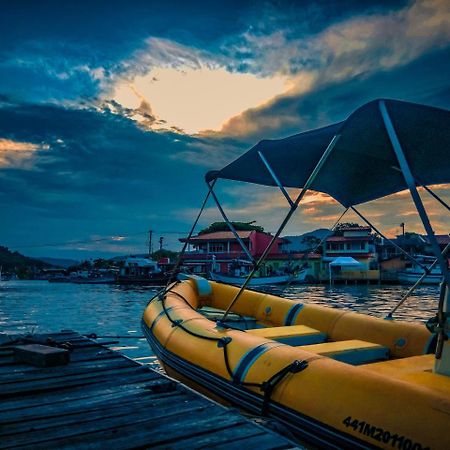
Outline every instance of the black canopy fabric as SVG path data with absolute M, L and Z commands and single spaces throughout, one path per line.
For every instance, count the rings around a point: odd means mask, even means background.
M 206 181 L 220 178 L 272 186 L 276 184 L 258 154 L 262 153 L 279 179 L 282 186 L 302 188 L 335 134 L 341 135 L 334 148 L 312 184 L 311 189 L 329 194 L 346 207 L 366 202 L 406 189 L 406 184 L 384 124 L 379 107 L 380 100 L 375 100 L 362 106 L 350 115 L 345 121 L 322 128 L 302 133 L 281 140 L 263 140 L 243 155 L 219 171 L 207 172 Z M 450 111 L 423 105 L 394 100 L 383 100 L 413 175 L 418 183 L 428 185 L 450 183 Z

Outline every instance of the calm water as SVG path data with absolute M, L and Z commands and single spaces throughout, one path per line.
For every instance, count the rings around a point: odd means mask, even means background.
M 141 363 L 155 364 L 155 360 L 145 340 L 141 338 L 140 319 L 147 302 L 157 290 L 151 287 L 125 287 L 110 285 L 83 285 L 60 283 L 49 283 L 45 281 L 10 281 L 0 283 L 0 329 L 29 333 L 57 332 L 64 329 L 71 329 L 84 334 L 95 333 L 99 336 L 127 336 L 116 339 L 120 343 L 111 345 L 131 358 L 139 358 Z M 407 290 L 406 286 L 349 286 L 341 285 L 331 286 L 291 286 L 282 294 L 289 298 L 298 298 L 307 303 L 314 303 L 366 313 L 383 318 Z M 438 295 L 438 286 L 426 286 L 418 289 L 397 314 L 397 318 L 410 321 L 419 320 L 424 321 L 435 314 Z M 271 288 L 270 292 L 279 293 L 281 288 Z

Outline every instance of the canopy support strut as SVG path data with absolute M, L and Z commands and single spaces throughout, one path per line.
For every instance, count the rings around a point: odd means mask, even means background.
M 228 218 L 217 197 L 213 189 L 214 183 L 207 182 L 210 194 L 211 194 L 224 220 L 238 242 L 246 255 L 255 267 L 256 261 L 250 253 L 247 247 L 242 240 L 238 234 L 235 228 L 231 222 Z
M 321 247 L 324 242 L 329 236 L 330 235 L 325 234 L 319 242 L 309 250 L 306 250 L 302 257 L 301 261 L 309 259 L 308 258 L 308 254 L 310 253 L 314 253 L 317 249 Z M 335 222 L 331 228 L 329 230 L 334 231 L 336 227 L 344 216 L 348 211 L 350 207 L 346 207 L 346 208 Z M 291 279 L 283 288 L 280 295 L 281 295 L 281 297 L 291 284 L 293 280 L 293 278 L 291 278 Z
M 421 276 L 408 290 L 397 304 L 387 315 L 384 319 L 392 319 L 393 314 L 397 311 L 400 306 L 404 303 L 415 289 L 421 284 L 423 280 L 430 272 L 434 268 L 438 261 L 436 258 L 433 263 L 427 268 Z M 442 255 L 446 255 L 447 252 L 450 248 L 450 243 L 446 245 L 446 246 L 442 252 Z
M 285 227 L 296 210 L 299 204 L 317 176 L 322 167 L 341 136 L 338 134 L 333 137 L 304 185 L 296 199 L 291 206 L 286 216 L 266 248 L 241 287 L 235 296 L 225 312 L 219 323 L 223 324 L 231 309 L 247 286 L 261 265 L 265 260 L 271 249 Z
M 401 247 L 393 241 L 387 237 L 376 227 L 354 207 L 353 206 L 349 207 L 370 227 L 378 234 L 392 245 L 402 253 L 413 262 L 419 266 L 426 272 L 427 268 L 426 266 L 418 261 L 411 255 Z
M 271 176 L 283 194 L 287 200 L 291 207 L 293 207 L 294 203 L 284 187 L 283 186 L 275 173 L 268 162 L 264 155 L 263 155 L 261 151 L 258 151 L 258 154 L 268 171 Z
M 449 211 L 450 211 L 450 206 L 443 200 L 434 192 L 428 187 L 425 185 L 421 183 L 421 186 L 436 200 L 444 207 Z
M 433 191 L 424 183 L 419 179 L 415 177 L 416 184 L 423 188 L 424 189 L 437 201 L 445 208 L 449 211 L 450 211 L 450 206 Z M 398 167 L 393 166 L 392 168 L 398 171 L 398 172 L 402 172 L 402 170 Z
M 182 258 L 190 242 L 192 235 L 204 209 L 206 205 L 210 195 L 210 191 L 209 189 L 204 199 L 198 214 L 191 228 L 187 238 L 179 255 L 174 268 L 166 286 L 164 291 L 167 291 L 168 287 L 173 281 L 177 271 L 181 263 Z M 215 179 L 212 184 L 213 186 L 215 183 Z

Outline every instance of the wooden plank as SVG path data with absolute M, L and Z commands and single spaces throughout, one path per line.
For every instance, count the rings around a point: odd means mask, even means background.
M 99 355 L 100 358 L 103 355 L 114 355 L 118 358 L 123 358 L 123 356 L 118 353 L 108 349 L 97 346 L 89 346 L 91 347 L 86 347 L 81 350 L 79 349 L 71 353 L 71 362 L 81 361 L 95 359 L 95 355 Z M 19 364 L 14 361 L 12 348 L 9 355 L 4 357 L 0 358 L 0 366 L 10 365 L 12 366 L 16 366 Z M 34 367 L 28 366 L 31 371 Z
M 222 430 L 214 430 L 214 432 L 210 431 L 202 435 L 189 436 L 182 438 L 170 443 L 170 450 L 183 450 L 189 448 L 211 448 L 212 446 L 216 447 L 221 444 L 226 444 L 230 448 L 234 443 L 242 438 L 251 438 L 259 435 L 264 434 L 264 430 L 262 430 L 250 423 L 244 423 L 239 423 L 233 426 L 226 425 Z M 167 449 L 169 444 L 165 443 L 161 445 L 155 445 L 153 449 Z
M 110 427 L 101 429 L 87 430 L 81 434 L 67 435 L 63 438 L 55 439 L 33 443 L 33 449 L 62 449 L 69 448 L 73 450 L 84 449 L 88 446 L 92 449 L 117 448 L 124 449 L 141 448 L 145 447 L 152 448 L 158 443 L 171 441 L 178 437 L 196 434 L 201 434 L 217 427 L 217 419 L 222 420 L 221 416 L 217 418 L 215 412 L 217 405 L 205 405 L 204 398 L 200 405 L 193 409 L 182 405 L 174 409 L 174 413 L 169 415 L 159 414 L 150 417 L 142 416 L 134 418 L 126 423 L 118 422 Z M 230 425 L 243 421 L 242 417 L 226 415 L 222 418 L 226 424 Z M 14 446 L 8 448 L 24 448 Z
M 146 407 L 142 409 L 137 409 L 129 413 L 126 417 L 126 421 L 123 420 L 124 414 L 110 417 L 105 420 L 101 419 L 90 422 L 75 423 L 67 426 L 58 427 L 45 430 L 31 431 L 25 434 L 15 435 L 11 438 L 3 437 L 0 443 L 0 449 L 12 448 L 24 446 L 31 446 L 34 448 L 39 448 L 41 444 L 45 446 L 52 445 L 64 446 L 71 442 L 84 441 L 90 441 L 94 437 L 89 434 L 97 434 L 101 436 L 110 433 L 114 430 L 113 435 L 120 429 L 125 427 L 133 429 L 137 432 L 141 424 L 151 422 L 155 425 L 162 419 L 171 421 L 174 425 L 182 413 L 191 416 L 206 409 L 202 399 L 197 399 L 192 402 L 186 403 L 182 403 L 176 407 L 173 403 L 164 408 L 164 407 L 156 409 Z M 128 441 L 134 436 L 129 434 Z
M 42 380 L 32 381 L 14 384 L 7 384 L 5 383 L 1 385 L 2 396 L 25 395 L 33 393 L 47 392 L 58 389 L 67 389 L 68 387 L 79 386 L 84 386 L 88 384 L 103 383 L 101 382 L 109 381 L 110 377 L 117 375 L 121 377 L 115 381 L 126 381 L 125 376 L 134 372 L 138 372 L 147 368 L 140 365 L 140 367 L 125 367 L 116 369 L 100 371 L 97 373 L 85 373 L 74 375 L 70 375 L 65 377 L 54 379 L 51 378 Z
M 55 405 L 55 407 L 63 408 L 63 404 L 73 403 L 79 401 L 88 404 L 96 399 L 121 396 L 122 391 L 126 394 L 135 391 L 141 387 L 146 387 L 155 381 L 161 380 L 156 374 L 153 379 L 146 373 L 140 373 L 128 377 L 126 385 L 118 385 L 113 379 L 111 382 L 102 384 L 100 388 L 98 385 L 91 386 L 81 389 L 77 387 L 71 388 L 61 392 L 47 393 L 44 399 L 41 394 L 27 396 L 22 398 L 20 397 L 2 401 L 2 407 L 0 413 L 0 420 L 6 416 L 9 410 L 13 412 L 17 410 L 31 410 L 33 408 L 41 409 L 47 406 Z
M 9 376 L 5 374 L 0 374 L 0 390 L 4 384 L 29 382 L 47 379 L 57 379 L 63 377 L 74 376 L 78 374 L 82 374 L 88 372 L 100 372 L 104 370 L 126 367 L 137 367 L 132 361 L 122 358 L 116 359 L 108 359 L 104 361 L 93 360 L 84 364 L 70 364 L 66 366 L 54 367 L 44 370 L 35 368 L 31 371 L 17 371 L 10 374 Z
M 189 402 L 181 402 L 178 405 L 173 402 L 169 402 L 156 408 L 149 408 L 148 404 L 127 408 L 125 407 L 122 412 L 120 406 L 116 408 L 112 408 L 108 411 L 104 411 L 104 416 L 100 413 L 93 414 L 92 418 L 85 419 L 82 414 L 78 415 L 79 421 L 71 421 L 66 425 L 38 429 L 34 430 L 31 428 L 24 433 L 11 435 L 3 435 L 0 444 L 0 449 L 4 449 L 13 448 L 17 446 L 34 446 L 40 443 L 55 440 L 67 440 L 88 433 L 96 433 L 106 431 L 123 425 L 125 416 L 127 424 L 138 424 L 144 422 L 153 421 L 183 414 L 191 414 L 205 408 L 203 399 L 193 399 Z
M 238 448 L 245 448 L 245 450 L 277 450 L 292 449 L 294 446 L 281 439 L 280 437 L 261 430 L 261 434 L 254 436 L 251 435 L 247 436 L 242 436 L 238 439 L 221 444 L 214 445 L 215 450 L 227 450 L 231 447 Z M 296 445 L 295 448 L 299 448 Z
M 109 354 L 99 355 L 95 358 L 95 354 L 88 358 L 83 359 L 75 358 L 75 360 L 71 359 L 70 365 L 66 367 L 69 369 L 74 368 L 89 367 L 91 364 L 112 362 L 115 360 L 123 360 L 122 356 L 116 353 L 111 353 Z M 0 380 L 2 381 L 8 379 L 8 377 L 23 376 L 27 376 L 28 373 L 38 373 L 37 370 L 43 370 L 28 365 L 20 364 L 15 364 L 8 367 L 6 366 L 0 367 Z M 51 374 L 51 368 L 46 369 L 42 369 Z M 55 374 L 59 372 L 59 368 L 52 370 Z
M 174 391 L 163 394 L 160 393 L 156 394 L 146 393 L 141 391 L 117 398 L 100 401 L 86 405 L 85 402 L 61 410 L 57 408 L 50 409 L 48 408 L 42 411 L 34 411 L 34 415 L 29 417 L 25 421 L 22 414 L 17 414 L 8 420 L 4 420 L 0 426 L 0 436 L 26 432 L 31 429 L 36 430 L 50 428 L 62 425 L 98 418 L 106 418 L 109 414 L 113 413 L 115 409 L 119 409 L 121 414 L 125 413 L 127 409 L 139 407 L 147 407 L 156 408 L 169 402 L 173 404 L 188 401 L 192 399 L 184 393 L 179 391 Z

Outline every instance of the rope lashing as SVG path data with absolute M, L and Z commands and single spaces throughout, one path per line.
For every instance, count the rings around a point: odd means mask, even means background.
M 304 360 L 296 360 L 290 364 L 279 371 L 266 381 L 261 384 L 261 389 L 264 394 L 263 403 L 261 411 L 261 415 L 265 415 L 267 412 L 269 404 L 273 391 L 280 382 L 290 373 L 294 374 L 302 371 L 308 367 L 308 361 Z

